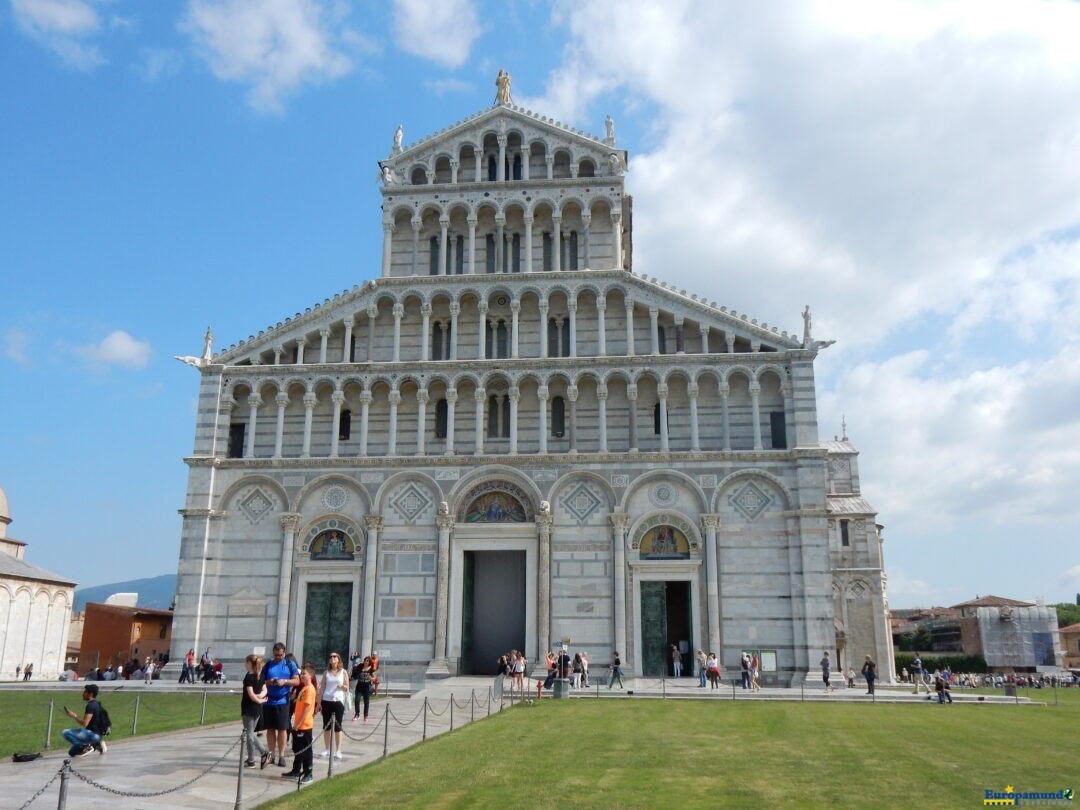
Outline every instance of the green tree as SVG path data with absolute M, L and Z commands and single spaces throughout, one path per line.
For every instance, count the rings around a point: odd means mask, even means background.
M 1080 605 L 1076 605 L 1068 603 L 1059 603 L 1052 606 L 1056 609 L 1059 628 L 1080 622 Z

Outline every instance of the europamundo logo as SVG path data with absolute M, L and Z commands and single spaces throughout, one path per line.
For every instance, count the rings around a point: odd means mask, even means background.
M 1068 788 L 1057 791 L 1023 791 L 1015 789 L 1012 785 L 1007 785 L 1002 792 L 989 789 L 984 790 L 983 806 L 1056 806 L 1069 805 L 1074 799 L 1074 789 Z

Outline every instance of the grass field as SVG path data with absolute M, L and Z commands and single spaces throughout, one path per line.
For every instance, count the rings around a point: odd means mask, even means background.
M 0 690 L 4 733 L 0 738 L 0 756 L 7 757 L 16 752 L 44 751 L 50 700 L 54 701 L 51 749 L 67 748 L 67 744 L 59 732 L 75 725 L 63 712 L 64 704 L 79 714 L 86 705 L 81 698 L 81 684 L 75 683 L 70 690 L 57 691 L 23 690 Z M 201 693 L 170 693 L 139 690 L 138 736 L 199 726 L 202 702 Z M 105 684 L 99 684 L 101 691 L 99 698 L 109 713 L 113 730 L 107 739 L 111 741 L 131 737 L 136 695 L 134 691 L 111 692 Z M 206 724 L 238 720 L 240 695 L 210 692 L 206 700 Z
M 942 808 L 982 807 L 983 790 L 1012 787 L 1045 791 L 1080 787 L 1074 736 L 1080 724 L 1080 689 L 1059 690 L 1059 705 L 1040 706 L 969 704 L 872 704 L 627 700 L 546 701 L 505 711 L 330 781 L 319 781 L 300 792 L 265 806 L 274 808 L 491 807 L 657 808 L 718 807 L 845 807 L 908 808 L 915 805 Z M 1051 690 L 1030 691 L 1032 699 L 1053 701 Z

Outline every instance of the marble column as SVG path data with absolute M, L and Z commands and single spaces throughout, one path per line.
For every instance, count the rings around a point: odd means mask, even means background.
M 392 256 L 392 243 L 395 226 L 391 223 L 384 223 L 383 228 L 383 248 L 381 274 L 384 278 L 391 276 Z
M 534 519 L 538 535 L 537 586 L 537 662 L 541 662 L 550 646 L 551 623 L 550 619 L 551 601 L 551 555 L 550 544 L 554 518 L 549 514 L 537 514 Z
M 531 214 L 524 216 L 525 232 L 525 237 L 524 260 L 525 272 L 533 272 L 533 259 L 532 255 L 533 247 L 533 234 L 532 229 L 534 218 Z
M 438 275 L 443 276 L 447 275 L 447 257 L 448 247 L 447 240 L 449 221 L 448 216 L 442 216 L 439 221 L 439 243 L 438 268 Z
M 418 405 L 417 420 L 417 449 L 415 455 L 420 456 L 425 455 L 426 425 L 426 407 L 429 400 L 429 395 L 427 389 L 418 389 L 416 396 Z
M 635 355 L 634 325 L 633 321 L 634 303 L 630 301 L 625 305 L 626 334 L 627 350 L 626 354 L 630 357 Z
M 509 392 L 510 406 L 509 421 L 510 419 L 509 430 L 510 446 L 509 450 L 510 454 L 517 454 L 518 450 L 518 410 L 520 398 L 520 389 L 514 385 Z
M 568 426 L 569 434 L 569 454 L 576 454 L 578 451 L 576 446 L 577 434 L 577 409 L 578 389 L 572 385 L 567 388 L 567 399 L 569 403 L 569 422 Z
M 481 360 L 487 359 L 486 352 L 486 338 L 488 303 L 485 301 L 478 302 L 478 353 L 477 358 Z
M 494 240 L 494 248 L 495 252 L 494 263 L 494 272 L 498 274 L 503 272 L 504 252 L 504 240 L 505 216 L 501 214 L 495 215 L 496 232 Z
M 661 451 L 665 453 L 669 452 L 669 438 L 667 412 L 667 406 L 668 388 L 666 384 L 662 384 L 658 386 L 660 439 L 661 445 Z
M 446 427 L 446 446 L 445 455 L 451 456 L 455 454 L 454 441 L 455 443 L 455 417 L 456 403 L 458 395 L 456 389 L 452 388 L 447 390 L 446 397 L 447 406 Z
M 329 328 L 324 328 L 319 330 L 320 337 L 319 362 L 321 364 L 325 364 L 327 360 L 328 341 L 330 333 Z
M 621 223 L 621 212 L 612 212 L 611 216 L 613 237 L 613 246 L 615 261 L 614 265 L 616 269 L 623 269 L 623 255 Z
M 296 531 L 299 527 L 301 515 L 292 513 L 286 513 L 279 516 L 279 520 L 282 531 L 282 544 L 279 574 L 279 582 L 277 598 L 277 606 L 274 638 L 288 644 L 288 613 L 290 598 L 295 538 Z
M 598 298 L 596 304 L 598 315 L 598 355 L 602 357 L 607 355 L 606 338 L 606 300 L 603 298 Z
M 650 336 L 651 354 L 656 355 L 660 354 L 659 339 L 658 308 L 654 307 L 650 307 L 648 311 L 650 320 Z
M 457 185 L 458 179 L 459 161 L 455 159 L 450 159 L 451 173 L 451 185 Z
M 310 458 L 313 411 L 317 403 L 317 396 L 314 392 L 309 392 L 304 395 L 303 401 L 305 412 L 302 451 L 301 458 Z
M 389 408 L 388 447 L 387 456 L 396 456 L 397 424 L 398 407 L 402 399 L 402 394 L 397 390 L 391 390 L 388 396 Z
M 701 345 L 701 353 L 705 354 L 709 354 L 709 339 L 710 327 L 704 323 L 699 326 L 699 330 Z
M 482 455 L 484 452 L 484 437 L 485 433 L 484 414 L 486 391 L 482 388 L 477 388 L 474 395 L 475 403 L 475 455 Z
M 583 254 L 581 267 L 585 269 L 590 269 L 590 236 L 591 214 L 588 212 L 583 212 L 581 216 L 583 223 Z
M 749 386 L 752 408 L 753 432 L 754 450 L 763 450 L 760 412 L 760 385 L 756 380 Z
M 508 141 L 507 135 L 498 135 L 497 140 L 499 149 L 496 176 L 497 182 L 502 182 L 506 180 L 505 164 L 506 158 L 506 148 Z
M 599 452 L 604 453 L 608 452 L 607 437 L 607 410 L 606 405 L 608 393 L 606 385 L 602 385 L 598 387 L 597 394 L 599 405 L 599 419 L 598 423 L 599 433 Z
M 513 300 L 510 305 L 512 315 L 511 332 L 511 358 L 516 359 L 519 357 L 519 317 L 521 308 L 521 304 L 519 300 Z
M 306 341 L 305 337 L 302 336 L 297 339 L 297 351 L 296 364 L 300 365 L 304 364 L 304 357 Z
M 547 442 L 548 436 L 548 403 L 549 389 L 545 385 L 538 388 L 539 411 L 538 409 L 539 425 L 539 454 L 545 454 L 548 452 Z
M 577 331 L 576 326 L 577 300 L 568 300 L 569 322 L 569 357 L 577 357 Z
M 253 458 L 255 454 L 255 438 L 257 423 L 257 415 L 258 409 L 262 404 L 262 400 L 259 395 L 253 393 L 248 396 L 249 415 L 247 429 L 245 437 L 244 458 Z
M 342 320 L 344 331 L 344 338 L 341 363 L 348 363 L 353 361 L 350 355 L 350 349 L 352 344 L 354 323 L 351 317 Z
M 340 427 L 340 423 L 342 407 L 345 401 L 345 396 L 343 392 L 339 390 L 335 390 L 332 395 L 333 413 L 331 431 L 331 444 L 330 457 L 335 458 L 339 455 Z
M 705 545 L 707 592 L 707 620 L 709 649 L 715 651 L 721 649 L 721 616 L 719 604 L 719 579 L 717 541 L 717 533 L 721 524 L 721 516 L 717 514 L 702 514 L 701 519 L 705 532 Z
M 393 332 L 393 348 L 392 361 L 396 363 L 400 361 L 401 329 L 401 323 L 404 312 L 404 308 L 402 304 L 395 304 L 393 308 L 394 323 Z
M 626 564 L 625 551 L 626 535 L 629 525 L 629 515 L 624 513 L 610 513 L 609 518 L 612 528 L 614 583 L 614 630 L 615 650 L 619 652 L 624 663 L 631 657 L 626 647 Z
M 561 271 L 561 214 L 553 212 L 552 217 L 552 270 L 556 272 Z
M 696 452 L 700 451 L 698 408 L 699 385 L 695 382 L 688 385 L 688 393 L 690 413 L 691 441 L 691 451 Z
M 447 657 L 449 567 L 451 534 L 454 527 L 454 517 L 448 513 L 443 514 L 440 510 L 435 519 L 438 532 L 435 611 L 435 656 L 429 665 L 426 675 L 430 677 L 446 677 L 450 675 Z
M 367 309 L 368 325 L 367 350 L 366 361 L 369 363 L 374 362 L 374 354 L 375 340 L 378 312 L 377 306 L 371 306 Z
M 364 597 L 362 615 L 360 653 L 365 656 L 371 653 L 374 643 L 375 624 L 376 585 L 377 581 L 376 570 L 379 535 L 383 527 L 383 518 L 378 515 L 368 515 L 364 518 L 367 531 L 365 547 L 364 578 Z
M 474 217 L 467 218 L 468 230 L 468 256 L 467 263 L 464 262 L 467 274 L 475 274 L 481 272 L 477 269 L 476 256 L 476 228 L 478 220 Z
M 359 447 L 358 456 L 364 458 L 367 454 L 370 408 L 373 397 L 370 391 L 366 390 L 361 392 L 360 396 L 361 410 Z
M 419 255 L 420 233 L 422 226 L 422 221 L 418 219 L 411 219 L 412 237 L 412 275 L 419 275 Z
M 273 350 L 274 356 L 274 360 L 273 365 L 277 366 L 281 364 L 281 359 L 284 353 L 284 346 L 280 344 L 275 346 Z
M 674 319 L 675 327 L 675 354 L 685 354 L 684 335 L 684 320 L 681 316 Z
M 274 451 L 273 458 L 281 458 L 283 451 L 283 440 L 285 413 L 289 398 L 287 393 L 282 392 L 277 394 L 275 398 L 275 402 L 277 406 L 277 413 Z
M 549 355 L 549 347 L 548 343 L 549 327 L 548 321 L 549 303 L 545 300 L 539 301 L 540 322 L 539 326 L 540 330 L 540 358 L 547 358 Z
M 629 452 L 633 453 L 638 451 L 638 441 L 637 420 L 636 405 L 638 392 L 636 384 L 631 384 L 627 386 L 628 410 L 629 436 Z
M 431 335 L 430 324 L 430 317 L 432 313 L 432 308 L 430 304 L 424 304 L 421 306 L 422 324 L 421 347 L 421 361 L 424 362 L 428 361 L 430 357 Z
M 456 302 L 450 304 L 449 310 L 451 315 L 450 330 L 450 341 L 449 360 L 457 360 L 458 338 L 458 318 L 460 314 L 460 304 Z
M 731 445 L 730 416 L 729 409 L 729 386 L 726 382 L 718 386 L 718 393 L 720 398 L 721 408 L 722 438 L 722 449 L 725 451 L 731 451 Z
M 550 180 L 554 179 L 553 176 L 553 171 L 554 155 L 545 155 L 546 171 L 546 179 Z

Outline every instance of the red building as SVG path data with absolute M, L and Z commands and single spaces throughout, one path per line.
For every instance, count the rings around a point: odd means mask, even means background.
M 173 611 L 94 603 L 88 603 L 85 608 L 83 632 L 76 671 L 82 676 L 97 667 L 104 671 L 110 664 L 114 669 L 134 659 L 141 663 L 149 656 L 156 659 L 168 654 L 171 637 Z

